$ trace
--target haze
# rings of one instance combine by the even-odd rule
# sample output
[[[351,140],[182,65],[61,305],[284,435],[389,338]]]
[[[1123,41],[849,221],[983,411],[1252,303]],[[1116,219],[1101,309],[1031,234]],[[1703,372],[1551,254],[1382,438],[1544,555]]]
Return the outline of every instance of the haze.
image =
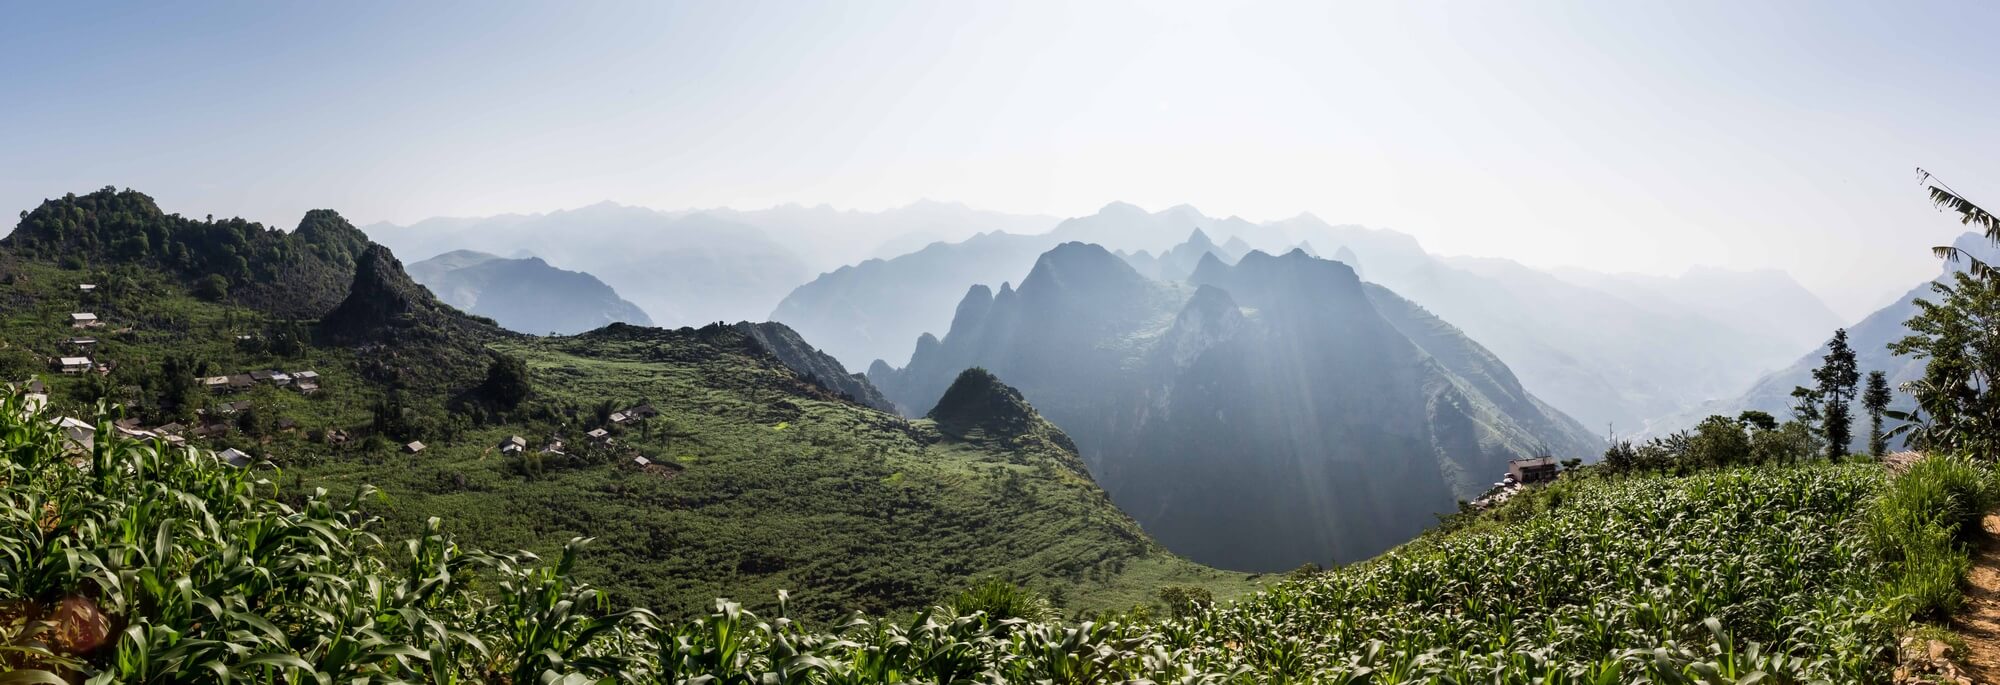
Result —
[[[1512,258],[1533,265],[1672,274],[1695,265],[1786,269],[1845,316],[1861,316],[1938,268],[1921,247],[1948,240],[1962,228],[1927,206],[1911,171],[1921,165],[1977,199],[2000,195],[2000,134],[1987,118],[2000,102],[2000,63],[1987,35],[2000,9],[1986,4],[1736,3],[1380,3],[1368,6],[1106,2],[889,4],[249,4],[213,6],[14,4],[1,11],[0,204],[16,212],[54,195],[112,185],[142,189],[187,214],[228,213],[290,227],[307,208],[334,207],[358,223],[543,211],[608,200],[662,208],[819,203],[874,210],[932,197],[992,210],[1076,216],[1118,199],[1155,209],[1189,202],[1211,215],[1273,220],[1308,210],[1330,221],[1400,229],[1442,253]]]

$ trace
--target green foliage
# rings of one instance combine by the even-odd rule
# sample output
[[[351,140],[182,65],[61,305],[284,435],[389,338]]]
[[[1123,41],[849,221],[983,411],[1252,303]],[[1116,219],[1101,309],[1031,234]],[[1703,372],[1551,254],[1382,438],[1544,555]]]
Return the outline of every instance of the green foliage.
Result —
[[[645,610],[615,611],[604,593],[575,579],[590,563],[575,540],[551,563],[525,553],[495,554],[457,543],[435,518],[400,543],[384,544],[363,506],[373,490],[345,500],[317,490],[282,494],[267,471],[224,467],[204,452],[128,442],[100,429],[97,448],[73,466],[47,422],[18,419],[19,399],[7,397],[0,413],[0,605],[25,614],[3,625],[1,654],[17,671],[111,682],[182,682],[190,673],[271,682],[967,682],[1560,682],[1881,682],[1901,623],[1927,605],[1948,606],[1964,555],[1936,554],[1992,496],[1986,471],[1966,460],[1936,459],[1891,482],[1872,464],[1709,471],[1692,477],[1577,478],[1518,523],[1427,539],[1376,560],[1281,583],[1237,603],[1211,603],[1199,590],[1167,588],[1170,617],[1071,624],[1051,620],[1046,600],[1013,584],[990,579],[909,620],[856,619],[823,628],[787,617],[790,598],[780,592],[769,620],[726,600],[696,620],[668,622]],[[102,647],[46,637],[81,634],[78,624],[119,626],[101,633]],[[83,607],[65,614],[39,607]]]
[[[1734,418],[1714,414],[1703,420],[1695,429],[1654,438],[1642,443],[1618,440],[1609,447],[1597,468],[1607,473],[1666,472],[1685,474],[1700,470],[1742,465],[1789,464],[1812,458],[1819,452],[1820,442],[1808,425],[1800,421],[1778,422],[1766,412],[1747,411]]]
[[[1887,453],[1887,437],[1883,430],[1884,415],[1893,397],[1885,372],[1878,370],[1870,372],[1867,376],[1866,385],[1861,398],[1864,407],[1868,413],[1870,422],[1869,438],[1868,442],[1870,455],[1880,457]]]
[[[138,192],[108,188],[84,195],[69,195],[48,201],[23,216],[17,228],[0,243],[17,255],[65,263],[72,268],[94,265],[133,265],[177,276],[199,296],[212,301],[230,300],[289,316],[317,316],[333,306],[345,291],[353,269],[353,259],[342,260],[339,253],[366,243],[366,236],[333,213],[322,210],[308,214],[299,231],[289,233],[238,218],[197,220],[163,212],[151,198]]]
[[[1747,461],[1752,454],[1752,444],[1743,424],[1737,420],[1722,416],[1710,416],[1698,425],[1692,438],[1685,459],[1690,464],[1705,467],[1717,467],[1733,465]]]
[[[72,596],[123,627],[104,649],[69,649],[20,630],[5,636],[20,666],[128,683],[180,681],[180,673],[214,673],[263,681],[597,681],[793,681],[797,683],[879,683],[901,679],[964,681],[982,673],[999,681],[1355,681],[1373,675],[1399,681],[1689,681],[1711,672],[1784,683],[1882,680],[1896,626],[1874,564],[1847,530],[1885,480],[1873,466],[1723,471],[1679,479],[1583,479],[1569,496],[1516,525],[1437,539],[1368,563],[1279,585],[1239,603],[1201,607],[1200,593],[1172,593],[1183,611],[1152,623],[1053,623],[1035,593],[991,580],[908,622],[861,618],[824,630],[787,618],[784,594],[771,620],[724,600],[697,621],[662,621],[647,611],[616,611],[571,572],[591,564],[572,542],[554,563],[460,546],[434,521],[399,545],[382,545],[358,499],[338,502],[321,491],[283,497],[260,471],[229,470],[201,451],[169,451],[119,440],[105,430],[83,470],[69,466],[47,424],[16,420],[17,400],[0,407],[7,487],[0,494],[0,600],[46,606]],[[1965,485],[1963,470],[1938,469],[1945,492]],[[29,622],[46,631],[55,628],[38,612]]]
[[[1915,301],[1919,313],[1904,323],[1912,334],[1890,345],[1894,353],[1927,360],[1923,377],[1906,385],[1918,405],[1918,415],[1887,414],[1911,421],[1893,433],[1909,432],[1910,441],[1915,447],[1932,451],[1960,451],[1976,454],[1991,454],[2000,449],[2000,394],[1993,391],[1986,379],[2000,377],[2000,365],[2000,281],[1975,278],[1965,272],[1955,273],[1951,284],[1933,283],[1931,287],[1940,297],[1936,301],[1921,299]]]
[[[1971,564],[1960,542],[1979,528],[1979,520],[2000,501],[2000,492],[1986,468],[1968,458],[1953,456],[1933,456],[1918,461],[1869,505],[1861,530],[1870,550],[1890,567],[1884,595],[1897,600],[1900,611],[1920,617],[1947,618],[1962,605],[1961,584]]]
[[[1011,620],[1046,621],[1056,617],[1056,613],[1048,599],[1032,590],[998,578],[988,578],[946,599],[944,604],[955,616],[969,617],[979,613],[987,624],[997,626],[1002,622]]]
[[[227,299],[229,292],[229,279],[223,275],[211,273],[196,280],[191,292],[197,297],[212,302],[220,302]]]
[[[1822,434],[1824,438],[1827,458],[1834,459],[1848,453],[1852,440],[1852,403],[1855,398],[1860,378],[1855,354],[1849,345],[1846,329],[1837,329],[1828,344],[1828,350],[1821,367],[1812,373],[1817,384],[1815,392],[1819,400]]]
[[[532,386],[526,365],[517,358],[502,354],[496,354],[488,368],[485,379],[480,387],[480,392],[485,399],[500,409],[511,410],[519,406],[532,393]]]
[[[1169,615],[1178,619],[1190,618],[1208,610],[1214,606],[1216,600],[1207,588],[1184,586],[1168,586],[1160,589],[1158,593],[1159,599],[1168,607]]]

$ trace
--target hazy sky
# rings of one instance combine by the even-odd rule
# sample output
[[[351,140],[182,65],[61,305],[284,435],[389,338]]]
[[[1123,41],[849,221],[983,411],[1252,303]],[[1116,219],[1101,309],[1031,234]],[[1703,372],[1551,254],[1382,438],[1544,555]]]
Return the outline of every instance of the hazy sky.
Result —
[[[1857,316],[1937,270],[1923,248],[1960,231],[1926,204],[1911,169],[1922,164],[1989,206],[2000,200],[2000,49],[1991,42],[2000,3],[1675,2],[1266,4],[1142,2],[566,3],[40,3],[0,0],[0,205],[17,212],[46,197],[112,185],[141,189],[182,214],[238,215],[290,227],[307,208],[333,207],[357,222],[549,210],[609,200],[665,208],[795,202],[875,209],[933,197],[992,209],[1078,215],[1118,199],[1155,209],[1188,202],[1211,214],[1271,220],[1308,210],[1326,219],[1414,233],[1435,252],[1669,274],[1697,264],[1787,269],[1844,314]]]

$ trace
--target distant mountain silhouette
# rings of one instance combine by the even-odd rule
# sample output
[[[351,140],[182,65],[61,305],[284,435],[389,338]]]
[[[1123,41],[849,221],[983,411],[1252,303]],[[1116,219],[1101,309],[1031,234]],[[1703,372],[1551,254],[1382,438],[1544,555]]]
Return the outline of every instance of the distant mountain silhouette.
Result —
[[[492,318],[502,326],[518,332],[534,334],[571,334],[591,330],[616,321],[649,327],[653,322],[638,306],[619,297],[614,290],[590,274],[556,268],[537,257],[509,259],[470,250],[458,250],[409,265],[407,273],[443,301],[465,311]]]
[[[1879,370],[1887,373],[1892,389],[1921,378],[1926,362],[1920,358],[1895,356],[1886,349],[1889,344],[1911,334],[1903,324],[1919,312],[1913,302],[1918,299],[1937,301],[1942,298],[1930,287],[1933,282],[1949,282],[1949,274],[1965,268],[1964,264],[1946,263],[1937,279],[1919,284],[1890,304],[1845,327],[1860,370],[1864,373]],[[1813,386],[1812,371],[1822,365],[1831,329],[1822,338],[1788,364],[1760,378],[1746,391],[1736,396],[1700,405],[1656,421],[1644,435],[1657,435],[1691,427],[1710,414],[1734,415],[1748,408],[1765,411],[1782,418],[1792,416],[1790,391],[1797,386]],[[2000,263],[2000,251],[1978,233],[1965,233],[1954,240],[1953,245],[1987,263]],[[1914,408],[1914,401],[1898,388],[1891,406],[1903,409]],[[1866,431],[1857,431],[1855,448],[1865,447]],[[1857,403],[1856,416],[1862,415]]]
[[[759,210],[725,209],[664,211],[606,203],[543,214],[429,219],[407,226],[380,224],[365,227],[370,237],[407,255],[430,256],[457,250],[535,257],[594,275],[639,306],[658,324],[672,326],[764,319],[787,293],[819,273],[874,256],[884,244],[921,246],[939,240],[960,240],[985,230],[1042,231],[1055,224],[1054,218],[979,211],[958,204],[926,201],[877,213],[788,205]]]
[[[1171,281],[1187,277],[1188,257],[1212,252],[1229,264],[1245,245],[1276,254],[1306,247],[1318,250],[1451,323],[1505,361],[1530,391],[1600,432],[1609,427],[1630,434],[1654,420],[1713,399],[1738,394],[1760,374],[1797,356],[1801,340],[1814,340],[1830,331],[1824,306],[1788,278],[1774,274],[1699,271],[1663,284],[1632,283],[1618,278],[1588,279],[1570,271],[1559,276],[1506,260],[1442,258],[1427,253],[1413,237],[1392,231],[1330,224],[1308,213],[1268,223],[1206,217],[1187,205],[1150,213],[1126,203],[1112,203],[1093,215],[1066,220],[1047,235],[988,234],[958,243],[938,244],[889,260],[874,260],[836,270],[792,291],[772,314],[853,368],[880,359],[892,366],[908,357],[924,333],[943,334],[962,295],[974,283],[1019,283],[1039,254],[1067,240],[1094,242],[1121,253],[1144,275]],[[1757,316],[1755,303],[1769,303],[1797,313]]]

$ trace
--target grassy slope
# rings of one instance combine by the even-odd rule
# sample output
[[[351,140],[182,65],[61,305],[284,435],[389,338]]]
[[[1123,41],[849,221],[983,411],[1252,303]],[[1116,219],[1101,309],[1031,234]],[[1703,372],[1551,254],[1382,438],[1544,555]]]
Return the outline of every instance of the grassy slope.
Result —
[[[269,387],[211,402],[250,398],[268,421],[292,417],[303,430],[251,440],[240,433],[207,444],[245,448],[284,465],[286,485],[322,485],[341,492],[371,482],[392,495],[379,509],[390,532],[413,534],[430,515],[482,547],[552,552],[573,535],[596,536],[583,577],[611,590],[615,601],[650,606],[672,616],[701,611],[716,596],[732,596],[761,607],[787,588],[801,598],[794,612],[824,618],[855,610],[877,613],[914,610],[979,576],[998,575],[1041,588],[1074,613],[1152,604],[1158,586],[1200,584],[1226,597],[1253,585],[1243,575],[1215,572],[1173,557],[1151,542],[1086,479],[1058,467],[1047,443],[1025,450],[941,440],[933,427],[831,399],[732,340],[650,329],[643,340],[564,338],[501,342],[497,349],[528,359],[544,404],[573,407],[648,399],[667,414],[619,439],[652,458],[669,460],[686,469],[672,477],[638,471],[619,451],[589,450],[580,466],[549,462],[534,480],[489,448],[510,434],[541,438],[562,431],[576,446],[595,421],[554,413],[486,427],[445,415],[449,433],[422,437],[431,447],[420,457],[309,442],[304,429],[365,429],[382,390],[360,376],[361,356],[339,348],[311,348],[289,360],[238,348],[235,333],[261,331],[268,322],[252,310],[194,300],[170,279],[142,270],[126,270],[118,294],[79,295],[74,284],[112,278],[19,261],[0,327],[0,341],[50,357],[73,332],[64,323],[70,310],[93,309],[108,321],[95,357],[124,364],[110,385],[142,385],[168,354],[188,354],[214,363],[218,372],[312,368],[325,375],[322,392],[309,398]],[[47,374],[59,402],[80,413],[86,378]],[[143,400],[148,393],[136,387],[112,392],[119,401]],[[428,399],[420,388],[413,396],[436,414],[443,391]]]
[[[53,459],[56,436],[15,424],[11,400],[0,400],[0,571],[0,618],[40,618],[58,599],[86,618],[100,610],[134,630],[105,634],[118,648],[77,648],[89,631],[61,631],[47,644],[18,621],[0,621],[0,645],[20,647],[14,666],[105,669],[121,680],[207,667],[242,676],[347,679],[399,667],[338,648],[357,620],[371,621],[370,645],[408,645],[428,666],[470,680],[553,680],[571,672],[587,681],[662,682],[712,678],[720,682],[957,682],[986,671],[1008,682],[1506,682],[1511,683],[1888,682],[1896,637],[1938,604],[1910,601],[1930,586],[1953,600],[1965,553],[1951,539],[1992,502],[1993,471],[1968,460],[1931,460],[1892,480],[1876,465],[1850,464],[1732,469],[1678,477],[1579,478],[1520,499],[1529,506],[1454,532],[1439,534],[1365,564],[1279,583],[1245,600],[1149,622],[1003,624],[947,611],[926,621],[858,621],[831,633],[816,625],[764,620],[725,605],[699,623],[664,623],[604,615],[588,592],[555,573],[535,573],[432,537],[426,543],[380,545],[381,562],[355,563],[352,552],[374,548],[347,528],[356,519],[323,501],[280,510],[269,489],[197,453],[157,458],[130,443],[114,444],[80,468]],[[211,615],[170,583],[136,581],[184,576],[195,594],[236,609]],[[125,531],[174,530],[174,545],[132,544]],[[128,579],[117,593],[94,580],[109,572]]]

